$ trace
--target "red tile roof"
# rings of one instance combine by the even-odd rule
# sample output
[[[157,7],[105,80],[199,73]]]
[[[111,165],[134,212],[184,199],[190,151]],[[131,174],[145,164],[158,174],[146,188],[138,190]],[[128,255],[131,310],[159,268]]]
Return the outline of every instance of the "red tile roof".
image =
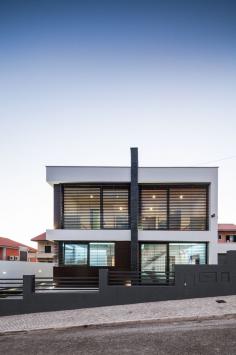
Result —
[[[218,224],[218,231],[236,231],[236,225],[234,224]]]
[[[31,239],[31,241],[42,241],[46,240],[46,232],[43,233]]]
[[[32,252],[36,252],[37,250],[24,244],[17,242],[8,238],[2,237],[0,237],[0,245],[1,247],[5,247],[17,249],[20,247],[24,247],[28,248],[28,250]]]

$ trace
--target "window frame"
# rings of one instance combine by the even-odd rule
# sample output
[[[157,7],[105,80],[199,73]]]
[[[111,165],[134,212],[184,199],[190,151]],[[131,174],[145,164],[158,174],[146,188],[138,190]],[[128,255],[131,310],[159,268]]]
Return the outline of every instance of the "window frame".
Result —
[[[130,188],[128,185],[120,186],[122,185],[115,186],[117,185],[109,185],[105,186],[101,186],[101,209],[100,207],[101,215],[101,219],[100,217],[101,225],[101,229],[106,230],[129,230],[130,228],[131,223],[130,216]],[[106,191],[113,190],[113,189],[118,191],[127,189],[127,194],[128,198],[127,205],[127,210],[128,216],[127,214],[128,219],[127,224],[127,228],[114,228],[104,227],[104,191]]]
[[[47,254],[52,253],[52,246],[50,245],[46,245],[45,244],[44,249],[45,254]],[[46,251],[47,248],[50,248],[50,251]]]
[[[204,244],[205,246],[205,259],[206,263],[204,264],[199,264],[202,265],[208,265],[209,263],[209,242],[202,242],[186,241],[182,240],[180,241],[143,241],[139,242],[139,259],[140,271],[142,271],[141,266],[142,268],[142,245],[145,244],[164,244],[167,246],[166,263],[166,271],[164,272],[169,273],[170,271],[170,244],[182,244],[180,243],[187,244]],[[182,264],[185,265],[190,265],[188,264]]]
[[[139,184],[139,221],[138,226],[139,224],[139,229],[145,231],[151,230],[162,231],[179,231],[183,232],[200,231],[209,231],[209,189],[210,183],[193,183],[189,184],[185,183],[181,183],[177,184]],[[173,189],[177,189],[179,188],[184,188],[182,189],[189,188],[187,189],[196,188],[204,188],[206,191],[206,207],[205,224],[205,228],[201,230],[192,229],[188,230],[177,229],[171,228],[170,230],[170,190]],[[142,189],[153,190],[158,190],[158,189],[167,191],[167,219],[166,228],[144,229],[142,226]]]
[[[65,266],[74,267],[84,267],[88,266],[89,259],[89,254],[88,252],[89,246],[87,242],[83,242],[69,241],[70,242],[64,241],[62,244],[62,249],[63,261],[63,265]],[[65,263],[65,244],[80,245],[86,245],[87,247],[87,254],[86,259],[87,263],[85,264],[73,264]]]
[[[108,268],[115,267],[116,261],[115,259],[114,265],[91,265],[91,244],[113,244],[114,246],[114,260],[115,258],[115,242],[110,242],[112,241],[107,242],[93,241],[95,242],[91,242],[87,243],[89,244],[88,248],[89,258],[89,262],[88,266],[91,268]]]
[[[60,243],[59,251],[60,253],[59,259],[62,260],[62,264],[59,260],[59,264],[61,264],[66,267],[72,267],[91,268],[105,268],[103,269],[111,268],[115,268],[116,266],[116,242],[110,241],[98,241],[94,240],[96,241],[90,241],[86,242],[82,241],[64,241]],[[114,244],[114,256],[115,262],[113,266],[101,266],[91,265],[90,262],[90,244]],[[66,264],[65,261],[65,244],[71,244],[86,245],[87,247],[87,263],[85,264]]]
[[[61,209],[62,229],[64,229],[65,223],[65,214],[64,193],[64,187],[69,187],[88,188],[95,188],[99,189],[99,195],[100,221],[100,226],[97,230],[130,230],[131,223],[130,210],[130,184],[128,183],[121,183],[117,184],[115,183],[113,184],[109,183],[95,184],[97,183],[92,184],[82,183],[66,183],[62,184],[62,207]],[[127,228],[104,228],[104,217],[103,196],[103,191],[107,189],[108,190],[122,190],[127,189],[128,195],[128,219]],[[80,228],[76,230],[87,230],[85,229]],[[96,230],[94,229],[87,229],[90,230]]]

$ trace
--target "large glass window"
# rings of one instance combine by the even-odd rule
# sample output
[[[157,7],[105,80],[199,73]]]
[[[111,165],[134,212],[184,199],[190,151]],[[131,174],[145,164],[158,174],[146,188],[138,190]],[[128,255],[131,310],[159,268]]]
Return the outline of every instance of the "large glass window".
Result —
[[[90,266],[115,266],[115,244],[113,243],[90,243]]]
[[[73,244],[69,243],[65,243],[64,246],[64,264],[67,265],[87,265],[88,253],[88,245],[86,244],[77,244],[79,243]]]
[[[190,231],[199,230],[208,230],[208,187],[203,185],[197,186],[174,186],[168,185],[163,187],[149,186],[142,185],[140,189],[140,228],[146,230],[192,230]]]
[[[75,265],[82,266],[82,265],[94,267],[106,266],[109,267],[115,266],[115,243],[102,243],[104,242],[98,243],[93,242],[89,243],[62,243],[63,248],[64,258],[64,265]]]
[[[167,229],[167,190],[157,189],[141,188],[141,225],[142,229]]]
[[[64,229],[100,229],[100,188],[85,187],[69,186],[64,186]]]
[[[64,202],[63,206],[64,226],[65,229],[99,229],[103,228],[108,229],[129,229],[129,189],[118,186],[111,187],[105,186],[98,186],[64,185]]]
[[[170,271],[173,271],[174,264],[206,264],[206,243],[169,243],[169,259]]]
[[[173,271],[175,264],[207,264],[207,243],[186,243],[182,242],[180,243],[141,243],[141,272],[160,272]]]

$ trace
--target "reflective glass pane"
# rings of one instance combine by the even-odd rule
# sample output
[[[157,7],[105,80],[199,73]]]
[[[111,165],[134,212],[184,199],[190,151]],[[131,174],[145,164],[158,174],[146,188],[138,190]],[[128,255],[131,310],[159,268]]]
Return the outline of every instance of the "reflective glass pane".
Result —
[[[173,271],[174,265],[175,264],[206,264],[206,244],[204,243],[170,243],[169,246],[169,259],[170,271]]]
[[[115,266],[115,244],[113,243],[90,243],[90,266]]]
[[[167,254],[167,245],[165,244],[141,244],[141,270],[142,272],[146,271],[161,272],[165,272],[166,270]]]
[[[75,244],[65,243],[64,246],[64,264],[75,265],[87,265],[87,259],[88,249],[88,245],[84,244]]]

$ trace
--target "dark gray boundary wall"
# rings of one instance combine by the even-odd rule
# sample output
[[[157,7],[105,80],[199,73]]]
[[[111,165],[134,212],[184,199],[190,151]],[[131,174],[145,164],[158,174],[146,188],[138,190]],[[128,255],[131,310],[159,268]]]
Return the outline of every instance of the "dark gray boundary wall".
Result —
[[[225,264],[219,265],[177,265],[175,272],[175,286],[133,286],[129,287],[121,286],[108,286],[108,270],[101,269],[99,273],[99,292],[94,293],[90,292],[82,293],[78,292],[70,293],[66,293],[53,291],[50,293],[34,293],[34,276],[28,275],[24,276],[23,300],[5,299],[0,299],[0,315],[8,315],[39,312],[44,312],[60,310],[64,310],[102,306],[118,305],[157,301],[182,299],[189,298],[219,296],[231,295],[236,294],[236,250],[228,252],[225,260]]]

